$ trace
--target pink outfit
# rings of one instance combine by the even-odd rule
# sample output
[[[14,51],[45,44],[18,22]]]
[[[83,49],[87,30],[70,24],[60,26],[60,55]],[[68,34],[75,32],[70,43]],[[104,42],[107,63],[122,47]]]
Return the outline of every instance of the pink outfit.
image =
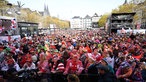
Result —
[[[74,61],[71,59],[72,60],[68,60],[67,63],[65,71],[66,72],[70,74],[71,73],[80,74],[82,72],[83,68],[82,62],[80,60]]]
[[[41,71],[43,73],[48,73],[49,71],[48,61],[46,60],[42,62],[39,61],[38,63],[38,67],[39,71]]]

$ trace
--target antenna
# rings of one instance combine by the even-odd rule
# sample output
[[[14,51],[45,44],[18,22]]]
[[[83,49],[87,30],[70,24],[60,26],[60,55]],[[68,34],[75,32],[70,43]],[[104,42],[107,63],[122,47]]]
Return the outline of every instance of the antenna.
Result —
[[[21,4],[21,2],[19,1],[17,1],[18,7],[21,8],[23,8],[21,7],[25,5],[26,4]]]

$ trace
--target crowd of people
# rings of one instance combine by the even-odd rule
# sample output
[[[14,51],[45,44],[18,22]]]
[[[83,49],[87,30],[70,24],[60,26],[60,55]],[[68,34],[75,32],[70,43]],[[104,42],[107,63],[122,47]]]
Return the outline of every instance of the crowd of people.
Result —
[[[73,76],[81,77],[78,81],[69,81],[70,82],[79,82],[83,76],[88,78],[87,82],[91,81],[96,82],[146,82],[146,62],[145,64],[146,58],[146,35],[142,34],[128,34],[130,35],[122,34],[118,35],[118,34],[113,33],[109,35],[105,31],[101,30],[88,30],[84,31],[70,30],[55,32],[55,34],[49,35],[36,35],[28,37],[24,37],[20,39],[16,39],[9,41],[0,41],[0,77],[7,82],[16,82],[16,79],[20,82],[21,79],[18,79],[14,77],[23,77],[27,75],[20,72],[31,72],[27,70],[34,70],[37,75],[37,81],[40,80],[39,82],[53,82],[51,81],[57,82],[63,79],[62,77],[64,75],[69,75],[68,77],[64,79],[68,80],[71,75],[69,74],[74,74]],[[54,75],[57,79],[52,78]],[[55,76],[57,75],[62,75],[60,76]],[[70,78],[72,80],[75,78]]]

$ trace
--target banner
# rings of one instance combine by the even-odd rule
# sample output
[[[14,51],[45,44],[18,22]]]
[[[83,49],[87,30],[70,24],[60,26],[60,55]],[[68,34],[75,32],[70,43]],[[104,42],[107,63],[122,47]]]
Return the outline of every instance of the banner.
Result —
[[[0,40],[3,41],[4,40],[9,41],[9,37],[7,36],[0,36]]]

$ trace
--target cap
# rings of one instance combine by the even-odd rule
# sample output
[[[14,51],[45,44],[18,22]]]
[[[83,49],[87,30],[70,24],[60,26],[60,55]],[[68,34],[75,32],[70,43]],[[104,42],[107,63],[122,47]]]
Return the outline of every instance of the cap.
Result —
[[[56,48],[54,51],[54,52],[58,53],[59,52]]]
[[[96,60],[92,55],[91,53],[88,53],[89,60],[90,59],[94,61]]]
[[[15,60],[14,62],[14,59],[8,59],[7,62],[7,64],[12,65],[10,64],[14,64]]]
[[[35,50],[36,49],[32,48],[28,51],[33,52],[35,52]]]
[[[85,48],[83,48],[83,52],[87,52],[87,49]]]
[[[101,60],[102,60],[103,57],[102,56],[98,56],[96,59],[97,63],[98,62]]]
[[[53,58],[57,58],[58,56],[57,55],[53,55]]]
[[[74,54],[73,56],[74,58],[78,58],[78,55]]]
[[[0,50],[3,50],[4,48],[5,47],[0,47]]]
[[[109,71],[108,67],[101,64],[100,63],[97,67],[97,69],[103,70],[107,72],[108,71]]]
[[[120,66],[123,68],[128,67],[130,67],[130,64],[127,62],[122,62]]]
[[[62,48],[66,48],[66,45],[64,44],[63,43]]]
[[[28,59],[25,61],[30,62],[32,61],[32,58],[26,58]]]
[[[105,58],[101,59],[105,62],[106,62],[107,65],[108,63],[106,58]]]

